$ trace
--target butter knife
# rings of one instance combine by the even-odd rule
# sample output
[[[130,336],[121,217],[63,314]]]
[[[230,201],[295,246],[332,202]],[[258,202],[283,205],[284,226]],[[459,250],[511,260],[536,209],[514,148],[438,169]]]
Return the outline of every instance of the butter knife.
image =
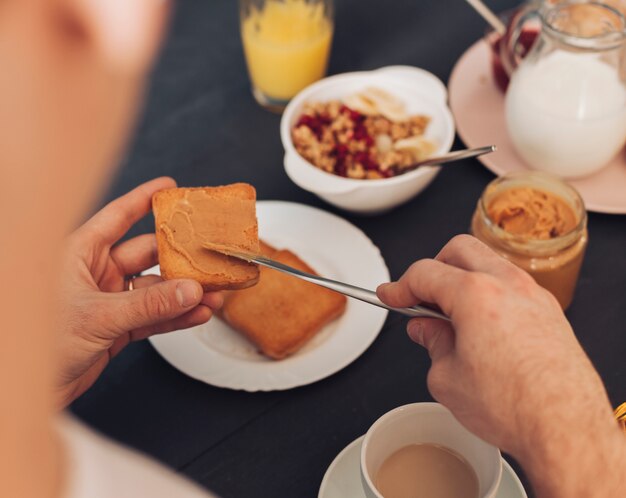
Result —
[[[392,311],[402,314],[409,317],[420,317],[435,318],[450,321],[449,317],[435,310],[419,305],[403,308],[397,308],[389,306],[384,303],[379,299],[374,291],[307,273],[261,255],[234,251],[230,248],[211,244],[210,246],[206,245],[205,248],[219,252],[229,256],[276,270],[340,293],[349,297]]]

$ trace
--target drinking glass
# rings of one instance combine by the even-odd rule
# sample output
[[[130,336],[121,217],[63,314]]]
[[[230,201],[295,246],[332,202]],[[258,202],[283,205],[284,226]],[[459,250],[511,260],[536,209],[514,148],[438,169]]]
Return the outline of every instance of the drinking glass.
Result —
[[[326,72],[333,32],[333,0],[240,0],[240,26],[244,52],[252,86],[252,93],[259,104],[271,110],[282,111],[292,97],[308,85],[322,78]]]

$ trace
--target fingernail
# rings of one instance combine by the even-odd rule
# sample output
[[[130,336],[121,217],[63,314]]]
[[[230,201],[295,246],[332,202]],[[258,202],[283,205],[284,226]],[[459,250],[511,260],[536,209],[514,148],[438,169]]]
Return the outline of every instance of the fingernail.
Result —
[[[198,304],[200,295],[198,291],[198,284],[191,282],[182,282],[177,285],[176,292],[176,297],[178,302],[181,307],[189,307]]]
[[[415,342],[423,346],[424,346],[423,339],[423,328],[421,323],[417,321],[413,320],[408,323],[407,328],[407,332],[410,338]]]

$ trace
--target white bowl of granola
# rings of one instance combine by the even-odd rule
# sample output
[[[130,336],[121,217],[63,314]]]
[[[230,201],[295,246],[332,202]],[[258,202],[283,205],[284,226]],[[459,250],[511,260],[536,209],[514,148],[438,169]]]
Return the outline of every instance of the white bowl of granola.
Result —
[[[408,201],[429,185],[440,169],[432,166],[411,168],[413,162],[450,151],[455,135],[454,121],[447,105],[447,88],[432,74],[420,69],[407,66],[393,66],[372,71],[347,73],[329,77],[310,85],[293,98],[285,110],[281,123],[281,138],[285,151],[284,165],[287,175],[300,187],[315,194],[331,204],[349,211],[365,214],[381,213]]]

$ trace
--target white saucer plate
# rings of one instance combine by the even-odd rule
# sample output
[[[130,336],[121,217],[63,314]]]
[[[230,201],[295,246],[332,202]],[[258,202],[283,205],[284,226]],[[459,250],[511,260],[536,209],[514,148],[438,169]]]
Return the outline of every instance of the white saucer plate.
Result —
[[[344,448],[335,458],[327,470],[322,481],[317,498],[366,498],[362,487],[360,475],[360,454],[362,442],[365,436],[361,436]],[[503,471],[501,481],[496,498],[528,498],[526,493],[519,479],[509,464],[502,458]]]
[[[174,367],[193,378],[218,387],[250,391],[284,390],[312,383],[336,373],[359,357],[373,342],[383,326],[388,311],[349,298],[345,313],[337,320],[328,325],[297,353],[281,361],[271,360],[260,354],[255,346],[216,317],[206,324],[186,330],[151,337],[150,341],[160,355]],[[274,247],[290,249],[323,276],[371,289],[391,278],[379,250],[363,232],[342,218],[316,208],[294,203],[275,201],[258,201],[257,208],[260,237]],[[158,273],[158,266],[144,273]]]
[[[504,108],[504,95],[494,83],[491,71],[491,48],[485,40],[479,40],[464,53],[454,67],[449,82],[449,95],[450,105],[455,118],[457,132],[467,147],[475,147],[491,144],[497,145],[498,149],[495,153],[481,156],[479,160],[496,175],[501,176],[512,172],[525,171],[528,167],[516,152],[507,132]],[[604,169],[586,177],[569,181],[571,185],[579,191],[589,211],[616,214],[626,214],[626,148],[622,150]]]

